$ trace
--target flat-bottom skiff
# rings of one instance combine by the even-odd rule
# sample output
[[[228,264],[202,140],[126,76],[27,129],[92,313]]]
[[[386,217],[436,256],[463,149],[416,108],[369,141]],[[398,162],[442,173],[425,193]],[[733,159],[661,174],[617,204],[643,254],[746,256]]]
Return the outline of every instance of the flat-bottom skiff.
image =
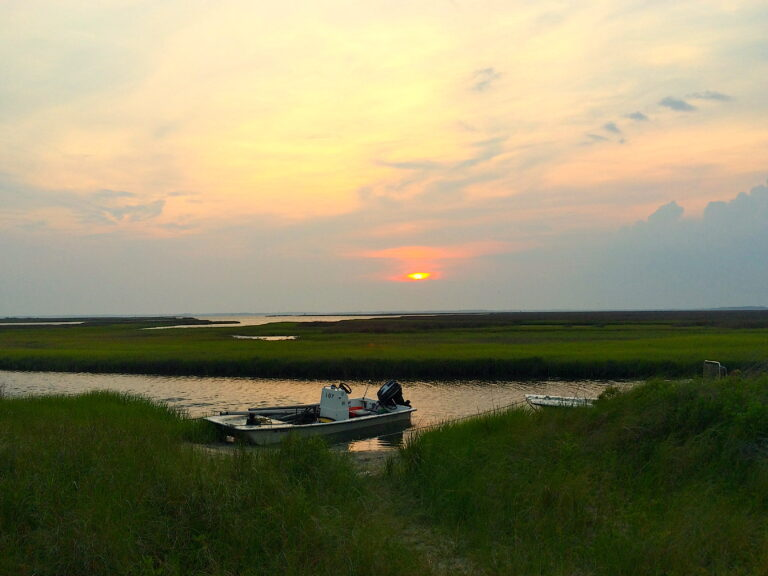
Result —
[[[596,400],[595,398],[579,397],[570,397],[530,394],[525,395],[526,400],[532,407],[571,407],[592,406]]]
[[[222,434],[259,445],[269,445],[278,443],[291,434],[304,437],[316,435],[343,438],[375,436],[386,431],[404,430],[410,426],[412,413],[416,410],[403,398],[401,385],[393,380],[383,385],[377,392],[377,399],[363,397],[350,398],[351,389],[345,384],[325,386],[322,390],[320,402],[316,404],[251,408],[246,411],[232,412],[222,412],[218,415],[205,418],[209,422],[215,424]]]

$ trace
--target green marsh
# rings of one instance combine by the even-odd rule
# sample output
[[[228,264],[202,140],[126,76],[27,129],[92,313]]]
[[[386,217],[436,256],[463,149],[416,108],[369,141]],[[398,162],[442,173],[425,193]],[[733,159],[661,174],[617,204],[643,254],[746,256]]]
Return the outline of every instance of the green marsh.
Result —
[[[768,313],[738,312],[543,313],[448,315],[339,321],[334,323],[277,323],[261,326],[143,330],[153,324],[123,322],[115,324],[96,323],[79,326],[0,326],[0,370],[29,370],[111,372],[183,375],[321,378],[382,378],[393,377],[499,379],[534,378],[639,378],[661,375],[680,377],[698,375],[704,359],[717,359],[732,369],[748,369],[765,361],[768,344]],[[280,341],[239,340],[232,335],[258,336],[275,335],[297,336],[298,340]]]
[[[419,434],[391,459],[382,474],[366,475],[357,470],[349,455],[330,450],[321,442],[288,442],[276,450],[234,450],[224,453],[207,450],[211,430],[165,407],[140,398],[111,393],[92,393],[75,397],[0,398],[0,573],[19,575],[108,574],[150,575],[353,574],[512,574],[566,575],[765,574],[768,554],[768,377],[745,379],[735,377],[720,381],[651,382],[621,394],[607,395],[592,408],[545,411],[515,410],[439,427]]]

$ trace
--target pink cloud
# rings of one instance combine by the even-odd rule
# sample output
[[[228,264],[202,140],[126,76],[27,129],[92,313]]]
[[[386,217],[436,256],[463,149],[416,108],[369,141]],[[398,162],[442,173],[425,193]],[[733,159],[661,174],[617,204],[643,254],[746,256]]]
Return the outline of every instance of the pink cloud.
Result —
[[[363,258],[388,260],[387,271],[384,276],[387,280],[401,282],[408,282],[439,279],[461,268],[463,262],[487,255],[509,252],[515,248],[508,243],[489,241],[445,246],[426,246],[420,245],[402,246],[378,250],[365,251],[357,255]],[[428,276],[417,280],[412,277],[413,273],[428,274]]]

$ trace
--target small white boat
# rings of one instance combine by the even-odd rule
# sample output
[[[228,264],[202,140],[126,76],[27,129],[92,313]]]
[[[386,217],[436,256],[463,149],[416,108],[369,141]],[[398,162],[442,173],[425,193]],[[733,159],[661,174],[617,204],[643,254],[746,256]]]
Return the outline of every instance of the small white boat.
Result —
[[[377,392],[377,399],[363,397],[350,398],[351,389],[345,384],[323,387],[319,403],[299,405],[251,408],[246,411],[234,412],[222,412],[218,415],[204,418],[216,426],[225,435],[259,445],[277,444],[292,433],[303,437],[317,435],[345,438],[373,436],[386,431],[404,430],[410,426],[412,413],[416,410],[403,398],[401,385],[393,380],[383,385]]]
[[[595,398],[555,396],[531,394],[525,396],[526,401],[533,407],[571,407],[592,406],[596,400]]]

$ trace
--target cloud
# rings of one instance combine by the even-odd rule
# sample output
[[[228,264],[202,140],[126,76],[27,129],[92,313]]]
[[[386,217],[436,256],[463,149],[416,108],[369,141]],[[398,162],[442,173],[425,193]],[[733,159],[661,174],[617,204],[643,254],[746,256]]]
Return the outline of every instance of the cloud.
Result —
[[[660,207],[652,214],[648,218],[648,224],[655,225],[669,225],[680,220],[685,210],[675,202],[677,201],[673,201]]]
[[[133,198],[137,196],[133,193],[117,190],[104,189],[96,192],[92,196],[92,198],[108,200],[114,199],[129,198]]]
[[[456,167],[459,169],[470,168],[491,160],[499,156],[504,153],[505,149],[504,145],[508,137],[497,137],[473,143],[472,147],[478,150],[477,154],[463,161],[457,163]]]
[[[645,220],[615,233],[613,240],[603,239],[606,250],[589,266],[605,292],[605,299],[616,304],[624,299],[642,307],[690,308],[768,304],[768,267],[761,264],[768,261],[768,186],[759,186],[728,201],[713,201],[708,204],[702,216],[697,218],[683,218],[684,209],[674,201],[661,206]]]
[[[477,70],[474,74],[473,79],[472,90],[478,92],[484,92],[495,82],[501,77],[501,74],[496,71],[493,67]]]
[[[508,176],[503,159],[497,160],[506,153],[507,136],[494,137],[465,143],[459,157],[450,159],[427,159],[395,161],[377,161],[378,165],[393,168],[406,173],[402,175],[397,175],[394,179],[386,178],[357,189],[358,198],[368,207],[376,205],[379,210],[409,202],[414,203],[410,208],[412,212],[417,211],[423,205],[428,205],[432,210],[436,201],[443,205],[456,203],[465,200],[465,191],[473,185],[493,182]]]
[[[478,151],[465,159],[449,162],[433,160],[395,161],[377,161],[379,165],[406,171],[419,171],[429,173],[438,171],[455,172],[471,168],[495,158],[504,152],[504,144],[508,138],[504,137],[496,137],[476,142],[470,143],[469,147]]]
[[[620,135],[622,134],[622,130],[617,126],[615,122],[608,122],[603,126],[604,130],[615,134]]]
[[[418,196],[421,200],[429,203],[434,202],[459,201],[463,199],[466,189],[476,184],[492,182],[504,177],[503,173],[491,171],[483,171],[469,176],[452,178],[449,176],[435,181],[425,186],[423,192]]]
[[[382,259],[390,261],[389,272],[386,278],[391,281],[402,281],[406,279],[406,274],[417,271],[430,273],[432,279],[440,279],[446,270],[456,267],[459,262],[480,258],[488,255],[509,252],[514,248],[507,243],[494,241],[479,241],[460,244],[437,246],[413,245],[393,247],[356,253],[350,256],[365,259]]]
[[[332,257],[343,249],[384,249],[394,246],[453,246],[491,240],[553,247],[560,239],[583,250],[563,250],[562,277],[527,260],[539,254],[488,254],[463,260],[461,266],[494,258],[513,270],[500,266],[483,278],[490,288],[477,285],[477,306],[553,306],[595,302],[589,292],[565,302],[576,267],[590,268],[609,241],[630,243],[635,234],[640,251],[615,245],[616,267],[623,270],[621,256],[648,263],[649,272],[631,278],[639,285],[664,282],[653,269],[661,257],[647,255],[654,234],[667,252],[702,256],[691,247],[703,237],[733,242],[732,203],[711,204],[704,225],[694,212],[721,195],[722,185],[742,186],[765,168],[768,157],[761,120],[766,117],[766,85],[759,74],[766,52],[759,40],[766,21],[755,0],[737,10],[712,2],[706,10],[680,10],[670,3],[650,2],[642,12],[626,4],[594,3],[585,8],[491,2],[482,10],[463,9],[447,17],[439,3],[398,3],[396,9],[380,10],[370,3],[320,3],[298,13],[289,3],[195,3],[195,10],[175,0],[148,10],[146,3],[8,2],[11,26],[0,27],[5,50],[0,67],[8,81],[0,84],[0,139],[7,144],[0,155],[0,171],[27,185],[0,187],[0,232],[57,246],[66,237],[130,237],[147,242],[145,253],[160,259],[161,245],[179,249],[157,271],[185,279],[161,289],[178,294],[195,291],[195,271],[240,254],[223,278],[199,290],[201,307],[250,308],[254,300],[271,309],[295,305],[366,297],[375,287],[347,289],[351,277],[390,263],[383,258],[352,262]],[[676,217],[673,205],[624,234],[602,235],[594,247],[573,232],[613,229],[674,198],[689,210]],[[604,292],[596,281],[591,290],[614,304],[651,302],[641,290]],[[120,275],[130,247],[97,261],[79,253],[76,258]],[[105,271],[103,292],[123,300]],[[682,112],[667,112],[663,97],[685,104]],[[306,290],[313,282],[309,269],[322,275],[323,289]],[[11,305],[19,293],[0,292],[0,303]],[[1,266],[0,282],[11,282],[11,268]],[[685,114],[685,105],[698,107],[708,114]],[[517,289],[535,269],[528,292]],[[77,299],[77,277],[71,276],[70,293]],[[149,242],[150,234],[167,239],[168,245]],[[736,96],[745,106],[719,105]],[[392,294],[390,307],[405,301],[400,294]],[[457,296],[468,274],[454,283]],[[92,246],[72,241],[73,250]],[[543,285],[553,286],[545,300]]]
[[[78,195],[72,194],[59,196],[59,203],[77,216],[83,222],[93,224],[114,225],[121,222],[130,223],[144,222],[156,218],[162,214],[166,203],[165,199],[142,199],[137,194],[125,191],[104,189],[87,195]]]
[[[117,220],[120,221],[138,222],[148,220],[159,216],[162,214],[165,204],[165,200],[158,200],[142,204],[135,204],[113,208],[105,208],[105,212]]]
[[[768,186],[759,186],[728,201],[710,202],[702,217],[684,217],[684,207],[673,201],[661,206],[645,219],[615,231],[576,234],[572,232],[530,249],[487,255],[487,270],[494,270],[494,285],[502,286],[509,296],[508,309],[687,309],[768,304],[768,234]],[[484,291],[488,301],[494,300],[493,290]]]
[[[452,206],[422,201],[385,205],[366,204],[355,212],[322,220],[280,225],[265,218],[238,228],[223,228],[182,237],[138,238],[126,227],[115,226],[113,233],[90,237],[57,235],[46,232],[8,238],[7,231],[0,229],[0,263],[6,272],[0,276],[0,303],[7,303],[6,314],[27,311],[37,313],[176,313],[219,309],[280,311],[409,310],[476,308],[493,309],[579,308],[584,309],[685,308],[768,303],[768,232],[768,186],[761,186],[724,201],[710,202],[702,217],[687,216],[681,202],[664,202],[645,219],[617,231],[560,230],[579,217],[571,209],[565,217],[545,210],[533,193]],[[102,190],[89,198],[102,197],[103,207],[127,220],[155,201]],[[413,271],[431,272],[435,282],[418,288],[394,281]],[[518,216],[535,207],[539,215],[529,223],[550,226],[533,232]],[[149,300],[142,285],[149,273],[157,289]],[[84,274],[91,280],[85,285],[79,280]],[[212,272],[201,277],[200,268]]]
[[[397,162],[379,161],[379,165],[397,169],[399,170],[424,171],[430,171],[442,168],[444,165],[440,163],[432,161],[409,161]]]
[[[27,230],[60,227],[73,216],[81,222],[92,225],[114,225],[120,222],[133,223],[151,220],[161,215],[165,207],[166,200],[162,198],[143,198],[134,193],[122,190],[104,189],[89,193],[68,190],[42,189],[20,183],[11,178],[0,176],[0,216],[12,217],[13,227]],[[88,228],[89,233],[93,233],[93,228]]]
[[[468,257],[466,248],[446,247],[420,246],[400,246],[398,247],[363,252],[361,256],[368,258],[379,258],[403,260],[447,259]]]
[[[688,93],[687,97],[692,99],[705,100],[719,101],[724,102],[733,100],[729,95],[714,91],[703,91],[705,92],[700,92],[689,94]]]
[[[758,186],[751,189],[749,193],[742,193],[729,202],[722,201],[710,202],[706,207],[703,218],[703,224],[707,233],[710,237],[727,238],[731,241],[738,237],[748,238],[750,244],[758,238],[760,243],[768,246],[768,186]]]
[[[689,112],[697,110],[696,107],[681,99],[670,97],[665,97],[658,103],[660,106],[668,108],[676,111],[680,111]]]

